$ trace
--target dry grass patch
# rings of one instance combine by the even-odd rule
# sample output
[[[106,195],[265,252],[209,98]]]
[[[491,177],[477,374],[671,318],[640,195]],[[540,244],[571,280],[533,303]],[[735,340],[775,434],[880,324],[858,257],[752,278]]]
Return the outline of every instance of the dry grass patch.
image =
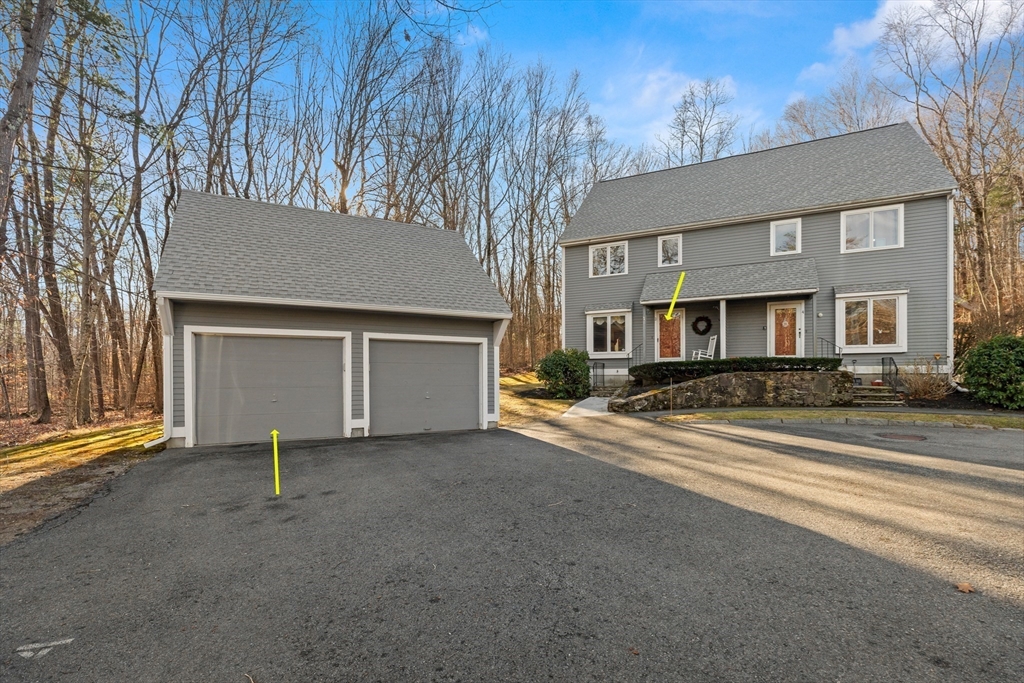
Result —
[[[552,419],[561,416],[566,410],[577,402],[570,399],[549,399],[543,383],[538,380],[534,372],[504,376],[500,378],[501,401],[501,417],[500,426],[504,427],[519,426],[533,422]]]
[[[869,418],[911,422],[951,423],[969,425],[979,425],[997,428],[1024,428],[1024,417],[999,415],[971,415],[949,414],[880,412],[840,410],[810,410],[747,409],[716,412],[690,413],[660,418],[662,422],[677,423],[712,420],[718,421],[764,419],[801,420],[862,418]]]
[[[141,447],[145,443],[162,435],[162,422],[151,420],[116,427],[77,431],[60,437],[0,450],[0,546],[67,510],[87,502],[107,482],[163,448],[159,447],[146,451]]]

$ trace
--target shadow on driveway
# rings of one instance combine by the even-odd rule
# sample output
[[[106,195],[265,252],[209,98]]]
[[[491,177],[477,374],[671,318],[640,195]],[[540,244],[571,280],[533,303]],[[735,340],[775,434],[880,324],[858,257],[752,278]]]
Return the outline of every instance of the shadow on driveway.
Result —
[[[955,593],[946,581],[800,526],[655,478],[617,467],[524,434],[502,431],[368,439],[322,444],[283,444],[281,498],[274,498],[268,446],[170,451],[136,467],[86,508],[0,550],[0,678],[7,680],[153,680],[202,681],[367,680],[1007,680],[1024,667],[1023,609],[988,595]],[[37,659],[17,656],[16,647],[75,638]],[[614,429],[603,433],[609,448],[625,448]],[[648,438],[673,440],[659,431]]]

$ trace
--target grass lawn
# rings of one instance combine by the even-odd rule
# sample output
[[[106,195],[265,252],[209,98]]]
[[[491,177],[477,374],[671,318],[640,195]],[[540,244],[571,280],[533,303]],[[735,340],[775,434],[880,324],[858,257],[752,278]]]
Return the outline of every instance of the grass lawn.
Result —
[[[823,419],[872,418],[897,421],[945,423],[952,423],[970,425],[981,425],[997,428],[1024,428],[1024,417],[1000,415],[975,415],[857,411],[830,409],[825,410],[795,409],[750,408],[724,411],[690,413],[660,418],[663,422],[676,423],[713,420],[719,421],[760,419],[805,420]]]
[[[88,500],[110,479],[123,473],[133,465],[159,451],[161,446],[147,451],[141,445],[162,435],[162,421],[148,420],[119,426],[76,431],[67,435],[19,445],[0,450],[0,546],[55,516]]]
[[[501,420],[499,424],[503,427],[518,426],[536,421],[557,418],[578,401],[567,399],[555,399],[547,398],[543,383],[539,381],[533,372],[500,377]]]

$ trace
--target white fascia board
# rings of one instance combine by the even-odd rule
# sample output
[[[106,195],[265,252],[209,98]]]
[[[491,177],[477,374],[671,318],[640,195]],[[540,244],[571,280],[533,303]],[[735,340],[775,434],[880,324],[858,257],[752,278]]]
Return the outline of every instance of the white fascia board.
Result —
[[[662,226],[641,230],[558,242],[563,247],[594,244],[630,238],[664,234],[673,231],[685,231],[778,219],[841,210],[873,207],[882,202],[897,203],[933,197],[944,197],[949,195],[949,189],[944,189],[915,194],[876,198],[868,200],[804,207],[791,210],[710,220],[688,224]]]
[[[708,301],[751,299],[765,298],[769,297],[799,295],[812,294],[820,290],[816,288],[812,289],[793,290],[770,292],[762,292],[747,294],[728,295],[724,296],[719,295],[695,298],[678,299],[676,303],[684,303]],[[672,303],[671,299],[663,300],[647,300],[639,301],[643,305],[663,305]]]
[[[423,315],[446,317],[469,318],[493,320],[511,319],[511,312],[505,313],[437,309],[410,307],[398,307],[321,301],[230,295],[166,291],[156,292],[156,296],[177,301],[192,301],[216,303],[229,303],[335,309],[384,313]]]

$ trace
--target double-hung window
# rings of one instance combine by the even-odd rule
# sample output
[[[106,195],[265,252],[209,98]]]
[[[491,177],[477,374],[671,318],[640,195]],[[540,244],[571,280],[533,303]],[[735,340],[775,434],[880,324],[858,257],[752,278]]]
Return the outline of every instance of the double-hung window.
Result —
[[[901,248],[903,244],[903,204],[874,208],[845,211],[841,213],[841,252],[846,253],[884,249]]]
[[[905,352],[907,343],[907,291],[894,291],[866,294],[845,294],[836,297],[836,338],[844,353]]]
[[[590,277],[600,277],[623,274],[627,274],[627,242],[590,246]]]
[[[590,355],[595,358],[604,358],[625,357],[631,349],[631,312],[627,310],[593,312],[587,314],[587,348]]]
[[[658,240],[659,267],[670,266],[675,266],[681,264],[681,234],[676,235],[660,236]]]
[[[801,218],[775,221],[770,224],[771,234],[771,255],[801,254]]]

